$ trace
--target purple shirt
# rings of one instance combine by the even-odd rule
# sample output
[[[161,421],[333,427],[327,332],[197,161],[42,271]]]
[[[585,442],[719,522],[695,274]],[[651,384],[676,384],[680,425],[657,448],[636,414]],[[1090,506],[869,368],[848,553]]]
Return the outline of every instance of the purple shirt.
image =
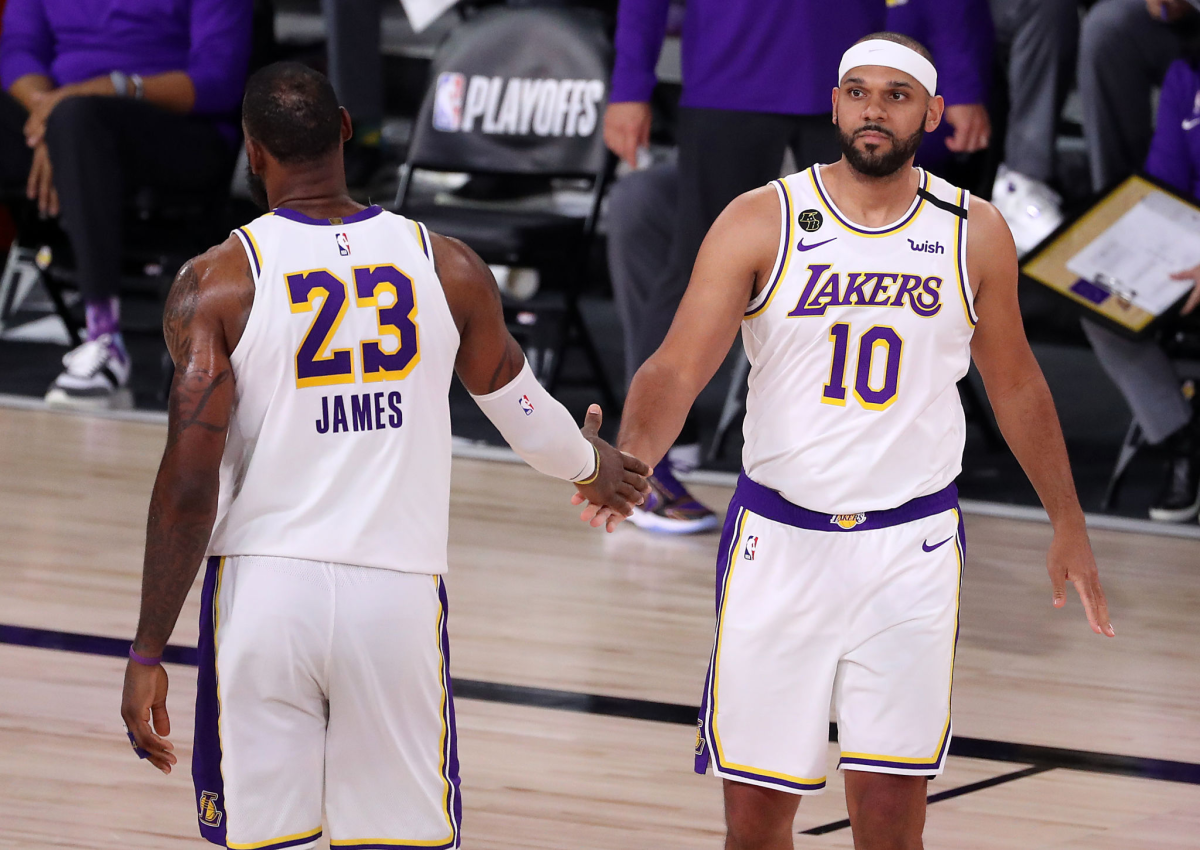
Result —
[[[8,0],[0,40],[0,84],[7,90],[19,78],[28,74],[43,74],[61,86],[109,74],[114,70],[145,76],[172,71],[186,71],[195,87],[194,114],[228,117],[236,113],[241,99],[250,52],[253,0]]]
[[[1185,60],[1177,60],[1169,67],[1162,85],[1154,134],[1145,167],[1147,173],[1171,186],[1186,196],[1200,199],[1200,72]]]
[[[887,28],[888,10],[884,0],[688,0],[682,34],[683,106],[793,114],[821,114],[831,110],[831,91],[837,84],[837,69],[842,53],[860,37]],[[654,70],[666,30],[669,0],[620,0],[616,36],[616,60],[613,74],[611,101],[648,101],[656,81]],[[963,18],[963,0],[909,0],[931,6],[929,13],[922,15],[924,29],[939,46],[928,45],[948,70],[978,63],[969,56],[974,44],[955,33]],[[968,5],[986,7],[986,0],[969,0]],[[955,76],[939,67],[939,78]],[[964,88],[963,96],[978,96]],[[951,102],[981,102],[977,99]]]

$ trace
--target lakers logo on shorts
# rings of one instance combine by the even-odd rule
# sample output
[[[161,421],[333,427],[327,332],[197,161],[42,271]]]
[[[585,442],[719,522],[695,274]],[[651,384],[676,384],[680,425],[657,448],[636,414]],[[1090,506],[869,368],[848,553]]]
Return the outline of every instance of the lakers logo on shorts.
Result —
[[[223,814],[217,806],[218,793],[207,791],[202,791],[199,803],[199,819],[204,825],[212,827],[219,827]]]
[[[854,514],[841,514],[831,516],[830,523],[836,524],[843,529],[849,530],[866,521],[866,514],[861,512]]]
[[[698,727],[696,739],[695,750],[695,755],[701,755],[704,753],[705,743],[703,736],[703,719],[698,720]]]

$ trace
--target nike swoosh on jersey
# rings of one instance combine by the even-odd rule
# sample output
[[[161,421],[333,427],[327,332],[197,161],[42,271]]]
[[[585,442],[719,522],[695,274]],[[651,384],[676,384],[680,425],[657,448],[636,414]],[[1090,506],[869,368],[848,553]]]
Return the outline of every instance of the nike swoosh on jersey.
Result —
[[[1184,131],[1189,131],[1191,130],[1200,124],[1200,117],[1196,117],[1189,119],[1184,119],[1182,122],[1182,127]]]
[[[836,240],[837,236],[822,242],[809,245],[805,245],[802,238],[798,241],[797,248],[798,251],[805,252],[822,246]]]
[[[953,539],[953,535],[944,540],[931,546],[925,540],[922,544],[923,551],[927,552],[931,552]]]

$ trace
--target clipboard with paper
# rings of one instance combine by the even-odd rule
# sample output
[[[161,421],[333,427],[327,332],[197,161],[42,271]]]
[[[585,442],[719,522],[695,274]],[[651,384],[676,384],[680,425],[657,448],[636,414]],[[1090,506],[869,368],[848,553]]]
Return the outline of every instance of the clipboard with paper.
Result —
[[[1190,280],[1173,280],[1171,274],[1200,265],[1200,206],[1156,181],[1143,176],[1130,176],[1075,220],[1059,228],[1021,262],[1021,273],[1073,302],[1091,317],[1128,336],[1143,336],[1187,297],[1193,285]]]

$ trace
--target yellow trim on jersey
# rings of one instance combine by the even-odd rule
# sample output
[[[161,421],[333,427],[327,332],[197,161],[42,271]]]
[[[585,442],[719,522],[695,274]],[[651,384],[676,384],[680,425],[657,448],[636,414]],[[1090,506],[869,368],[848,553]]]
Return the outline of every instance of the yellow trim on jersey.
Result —
[[[839,758],[852,758],[875,761],[895,762],[935,768],[943,758],[949,754],[946,739],[951,730],[953,675],[956,655],[959,626],[961,587],[965,556],[959,531],[963,521],[960,508],[953,508],[956,520],[954,539],[955,550],[959,568],[959,577],[956,594],[954,640],[948,680],[947,715],[939,741],[932,758],[916,758],[842,751]]]
[[[322,831],[322,826],[317,826],[316,828],[289,835],[282,836],[263,841],[251,843],[237,843],[227,840],[226,845],[229,850],[255,850],[286,842],[318,837]]]
[[[795,207],[791,197],[790,190],[785,179],[779,179],[774,182],[782,188],[783,192],[784,207],[782,211],[784,236],[783,254],[781,258],[779,267],[768,288],[766,297],[760,306],[748,312],[744,313],[743,320],[755,318],[763,314],[767,309],[780,289],[787,273],[790,263],[794,233],[792,229],[792,217]]]
[[[965,315],[970,327],[974,328],[977,323],[977,317],[974,313],[972,305],[968,297],[968,279],[966,271],[966,247],[962,239],[962,234],[968,223],[966,217],[956,220],[955,227],[955,263],[956,275]],[[958,206],[962,208],[965,193],[963,189],[959,188],[956,202]]]
[[[432,260],[432,256],[430,247],[425,237],[424,229],[420,223],[415,221],[410,222],[413,224],[416,230],[419,243],[422,250],[428,259]]]
[[[244,226],[237,229],[247,235],[251,244],[252,249],[258,262],[258,272],[256,276],[260,275],[264,266],[264,256],[252,232],[250,231],[249,226]]]
[[[915,222],[925,207],[925,199],[919,195],[916,196],[916,203],[899,224],[888,226],[882,229],[874,230],[860,227],[845,219],[834,207],[832,198],[827,199],[818,173],[819,165],[813,165],[809,170],[809,176],[819,202],[842,228],[855,235],[867,238],[878,238],[898,234]],[[920,188],[928,191],[929,173],[921,168]]]

